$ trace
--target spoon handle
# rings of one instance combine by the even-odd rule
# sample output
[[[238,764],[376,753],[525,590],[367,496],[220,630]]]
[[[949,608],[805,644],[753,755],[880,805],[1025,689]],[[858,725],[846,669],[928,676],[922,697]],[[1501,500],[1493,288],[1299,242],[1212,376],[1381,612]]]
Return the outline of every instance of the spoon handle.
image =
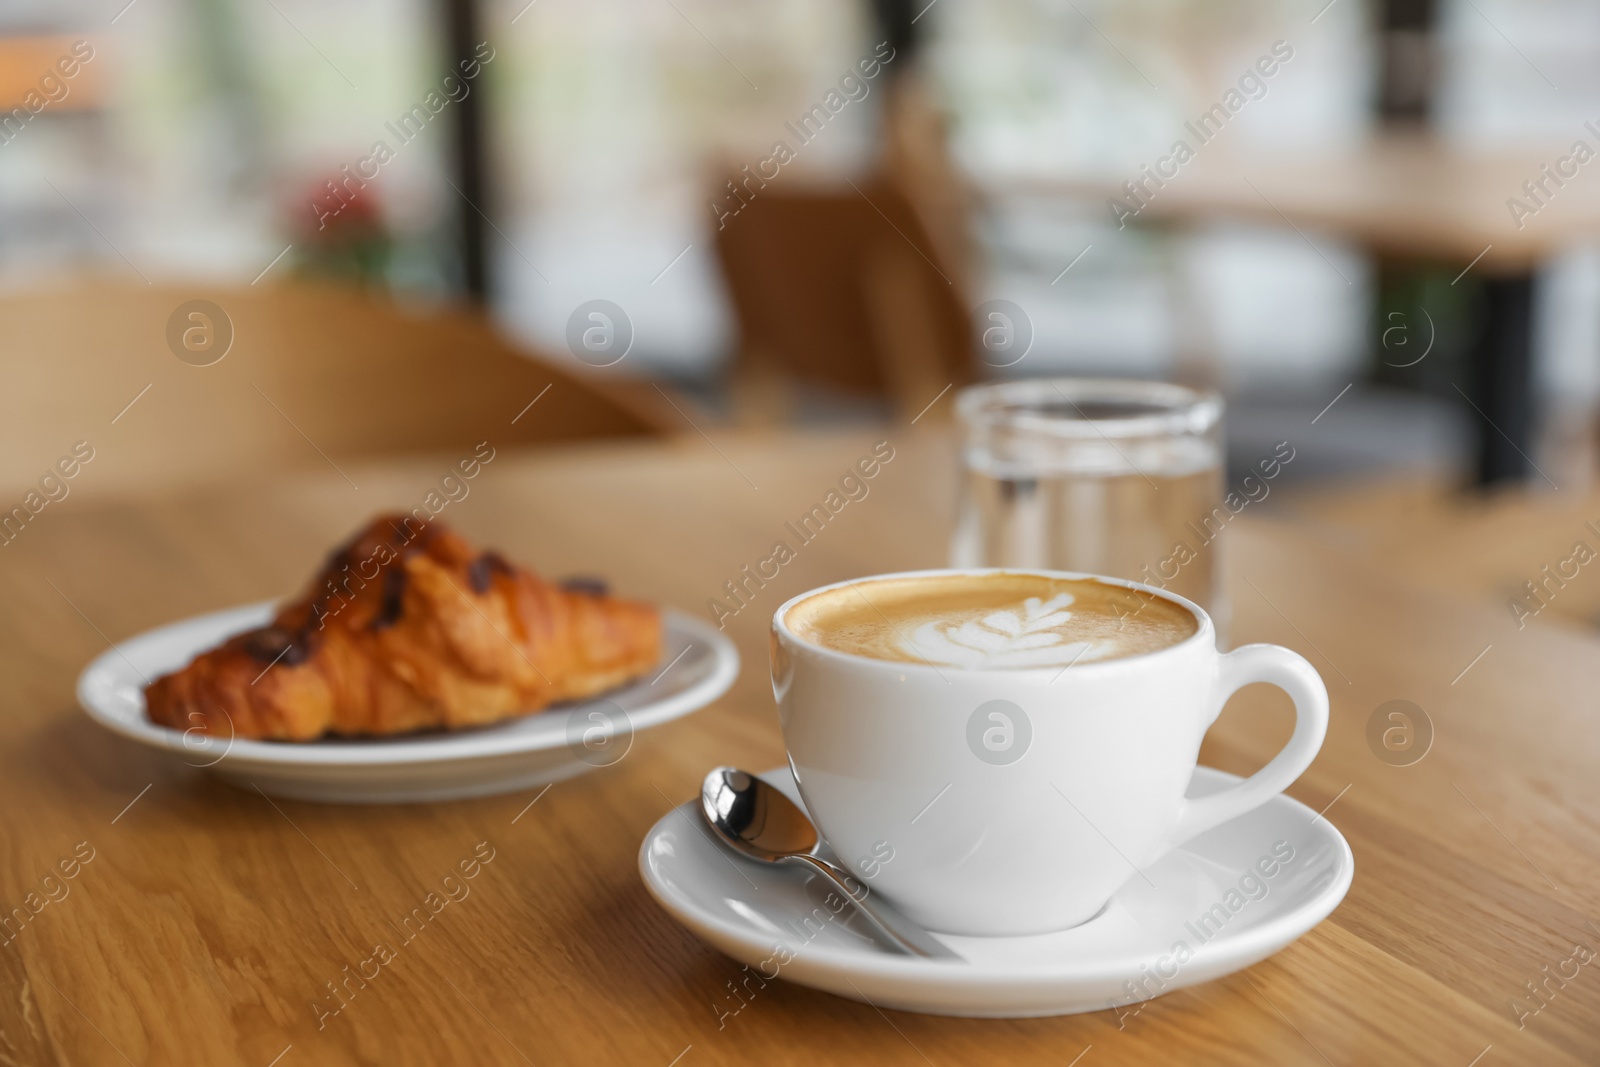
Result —
[[[926,958],[960,960],[960,956],[946,947],[927,932],[869,890],[858,898],[849,886],[849,876],[832,864],[814,855],[801,853],[788,856],[788,860],[806,865],[830,880],[856,907],[887,941],[905,953]],[[865,884],[858,881],[857,886],[866,890]]]

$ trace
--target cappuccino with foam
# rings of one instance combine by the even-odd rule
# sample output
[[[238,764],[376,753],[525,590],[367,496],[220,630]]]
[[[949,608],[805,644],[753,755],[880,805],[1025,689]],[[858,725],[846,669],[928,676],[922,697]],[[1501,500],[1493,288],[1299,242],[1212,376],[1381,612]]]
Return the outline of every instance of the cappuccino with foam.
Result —
[[[993,572],[899,577],[859,582],[823,591],[791,607],[783,621],[798,637],[824,648],[874,659],[971,669],[1049,668],[1135,656],[1179,644],[1200,629],[1196,616],[1180,604],[1145,591],[1087,578],[1069,578],[1017,572]]]
[[[926,930],[980,937],[1016,937],[1067,929],[1096,916],[1130,876],[1186,842],[1259,807],[1294,781],[1316,757],[1327,726],[1328,696],[1313,667],[1288,649],[1258,644],[1218,653],[1213,625],[1203,610],[1153,588],[1080,574],[1014,569],[951,570],[882,575],[811,590],[777,607],[772,626],[771,677],[790,770],[817,828],[847,869],[873,872],[872,890]],[[1280,687],[1292,698],[1298,720],[1287,745],[1251,778],[1188,797],[1203,738],[1232,692],[1259,681]],[[885,841],[893,845],[893,862],[882,862]]]

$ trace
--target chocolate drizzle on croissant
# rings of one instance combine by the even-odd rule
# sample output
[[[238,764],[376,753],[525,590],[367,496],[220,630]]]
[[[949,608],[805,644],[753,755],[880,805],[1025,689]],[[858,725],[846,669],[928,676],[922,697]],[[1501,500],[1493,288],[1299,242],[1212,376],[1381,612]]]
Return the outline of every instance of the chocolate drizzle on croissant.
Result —
[[[381,629],[395,624],[400,618],[403,610],[406,581],[406,573],[403,567],[391,567],[383,572],[382,595],[379,612],[369,626],[373,629]]]
[[[605,579],[593,576],[575,575],[562,578],[558,583],[563,590],[571,592],[594,596],[605,596],[609,591],[609,586]]]
[[[513,568],[495,551],[486,551],[477,557],[468,567],[468,578],[473,591],[480,594],[488,593],[495,573],[510,575],[514,574]]]
[[[296,666],[305,661],[310,653],[310,634],[304,630],[292,632],[276,625],[270,625],[244,635],[244,648],[258,661],[265,664],[279,664],[290,667]]]

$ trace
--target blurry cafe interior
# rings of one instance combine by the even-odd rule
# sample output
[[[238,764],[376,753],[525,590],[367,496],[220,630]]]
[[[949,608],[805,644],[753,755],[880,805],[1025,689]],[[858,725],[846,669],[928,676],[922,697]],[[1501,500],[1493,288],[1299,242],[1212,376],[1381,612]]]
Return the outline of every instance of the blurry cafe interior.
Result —
[[[262,356],[314,419],[368,408],[339,449],[379,455],[439,446],[441,431],[403,405],[426,402],[435,381],[388,374],[389,416],[316,387],[306,373],[377,375],[397,343],[471,390],[470,347],[578,376],[598,394],[633,397],[650,431],[676,437],[703,428],[837,427],[910,421],[944,385],[1054,375],[1164,379],[1219,389],[1227,398],[1228,459],[1238,470],[1350,385],[1275,489],[1368,488],[1358,525],[1383,521],[1377,500],[1428,511],[1471,505],[1459,490],[1530,485],[1579,489],[1592,477],[1600,340],[1585,177],[1545,176],[1588,132],[1592,13],[1583,4],[1331,3],[1299,38],[1288,30],[1300,6],[1269,1],[1072,5],[846,2],[764,8],[458,3],[316,5],[138,1],[108,15],[99,4],[14,2],[1,15],[0,273],[11,362],[33,378],[15,391],[8,481],[22,489],[53,446],[27,431],[65,417],[82,385],[114,402],[126,384],[93,335],[205,291],[282,335]],[[278,432],[268,410],[217,417],[228,447],[264,470],[319,459]],[[626,357],[580,360],[567,342],[574,310],[595,299],[621,309]],[[157,447],[127,465],[141,484],[183,486],[228,470],[217,454],[167,455]],[[976,310],[992,299],[1014,304],[1026,354],[985,352]],[[318,332],[354,315],[370,344]],[[924,417],[948,421],[950,395]]]
[[[1600,1054],[1600,977],[1573,978],[1562,961],[1600,938],[1594,682],[1600,644],[1600,335],[1600,109],[1600,7],[1572,0],[774,0],[7,0],[0,10],[0,654],[12,687],[0,787],[15,821],[0,886],[8,910],[80,839],[100,855],[13,938],[0,1034],[24,1062],[445,1062],[449,1047],[487,1062],[746,1062],[758,1058],[848,1062],[1061,1062],[1296,1062],[1519,1063],[1593,1063]],[[729,1000],[746,971],[669,918],[639,879],[639,842],[720,763],[761,771],[786,762],[768,669],[771,616],[790,597],[846,578],[957,565],[1047,567],[1146,582],[1192,598],[1214,615],[1221,647],[1272,641],[1307,657],[1332,695],[1323,753],[1288,793],[1349,837],[1357,872],[1333,916],[1268,961],[1125,1010],[993,1023],[882,1009],[779,978]],[[577,576],[693,617],[737,647],[739,678],[703,711],[638,735],[614,767],[469,799],[344,805],[212,774],[181,731],[158,753],[79,712],[78,673],[156,626],[296,593],[338,546],[385,513],[437,521],[553,581]],[[345,965],[481,839],[497,857],[434,924],[448,929],[334,1001]],[[1289,738],[1288,701],[1257,686],[1230,703],[1200,750],[1201,763],[1249,775]],[[1195,401],[1200,458],[1099,425],[1160,409],[1170,387]],[[1021,431],[984,420],[1008,397],[1100,458],[1035,472]],[[1424,758],[1398,759],[1372,717],[1397,700],[1428,724]],[[1566,977],[1559,996],[1532,993],[1546,964]],[[175,994],[190,1021],[161,1020]]]

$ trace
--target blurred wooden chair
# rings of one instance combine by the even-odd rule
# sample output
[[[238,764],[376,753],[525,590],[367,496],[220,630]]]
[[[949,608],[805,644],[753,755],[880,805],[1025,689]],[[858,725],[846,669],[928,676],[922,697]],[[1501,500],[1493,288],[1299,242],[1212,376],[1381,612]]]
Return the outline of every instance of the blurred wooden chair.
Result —
[[[278,471],[379,454],[469,452],[477,442],[505,445],[661,434],[682,430],[681,419],[650,385],[596,373],[579,374],[524,351],[503,337],[482,313],[462,307],[409,312],[382,298],[330,287],[290,286],[235,289],[163,286],[83,288],[0,297],[0,490],[26,489],[77,440],[95,448],[94,487],[144,491],[209,480],[258,477]],[[201,319],[177,315],[180,306],[198,299],[223,309],[225,323],[201,309]],[[220,361],[206,364],[231,327],[232,343]]]
[[[872,176],[852,184],[820,183],[788,172],[762,185],[744,184],[742,204],[715,232],[715,248],[732,298],[741,339],[733,371],[738,419],[759,422],[781,421],[795,383],[888,399],[898,416],[913,417],[949,385],[966,383],[976,377],[968,294],[965,203],[945,154],[936,121],[913,78],[894,83],[885,112],[884,151]]]

